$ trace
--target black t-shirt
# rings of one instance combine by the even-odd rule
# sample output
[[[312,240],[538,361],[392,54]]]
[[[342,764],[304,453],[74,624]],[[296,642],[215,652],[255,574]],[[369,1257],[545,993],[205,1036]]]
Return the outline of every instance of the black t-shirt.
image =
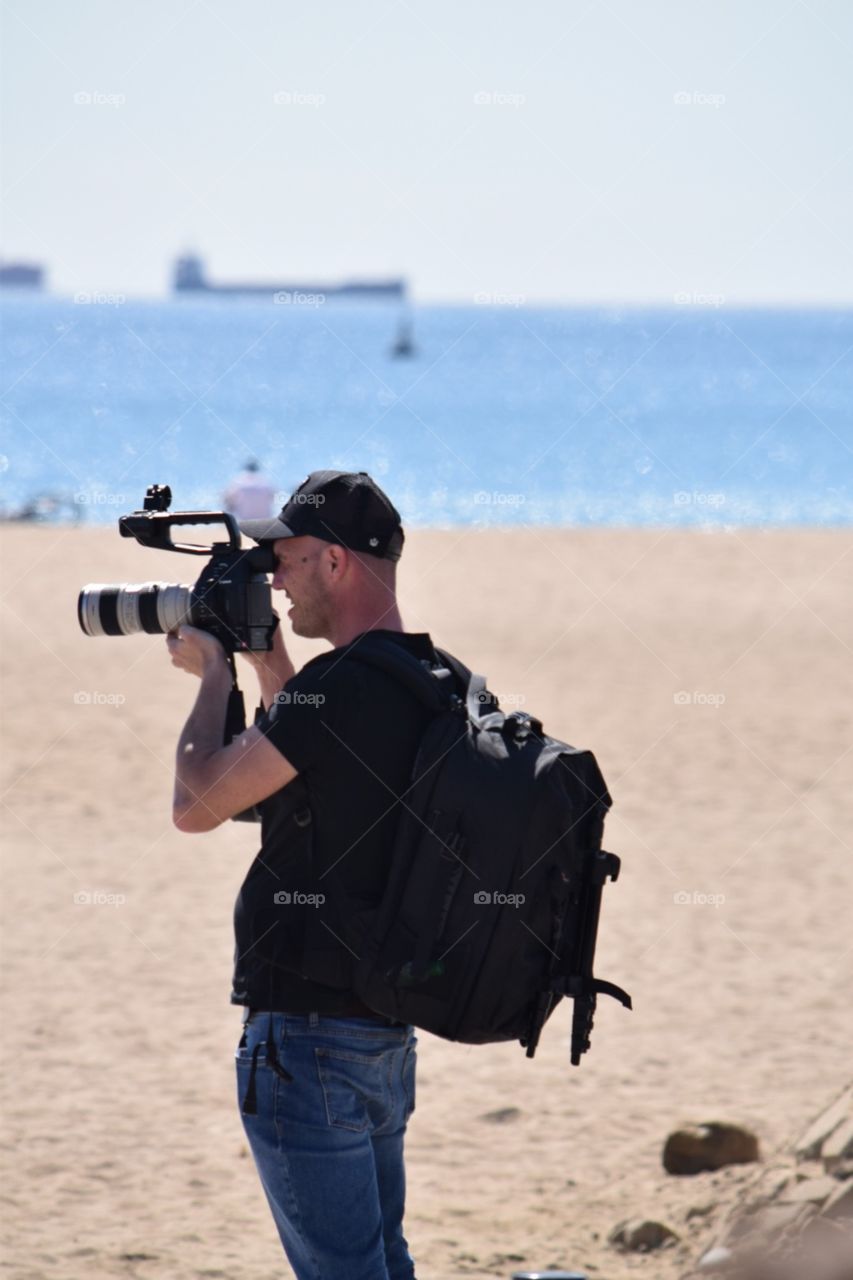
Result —
[[[415,756],[431,712],[399,680],[352,657],[362,637],[311,660],[287,684],[257,726],[299,772],[296,779],[260,804],[262,846],[243,883],[235,909],[235,961],[232,1003],[286,1012],[362,1013],[364,1009],[350,991],[339,984],[321,985],[298,975],[298,964],[307,929],[327,940],[331,962],[345,958],[332,929],[324,926],[311,897],[329,887],[329,868],[334,874],[339,900],[345,898],[348,910],[369,909],[379,903],[388,872],[399,807],[397,799],[410,785]],[[429,634],[382,631],[373,634],[392,639],[418,658],[437,661]]]

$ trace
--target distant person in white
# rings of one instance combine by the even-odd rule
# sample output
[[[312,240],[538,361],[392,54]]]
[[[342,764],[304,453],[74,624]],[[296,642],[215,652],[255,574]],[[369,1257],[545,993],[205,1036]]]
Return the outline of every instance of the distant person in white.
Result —
[[[258,460],[249,459],[244,468],[233,480],[223,495],[224,509],[236,516],[238,520],[259,519],[272,517],[276,494],[276,490],[262,472]]]

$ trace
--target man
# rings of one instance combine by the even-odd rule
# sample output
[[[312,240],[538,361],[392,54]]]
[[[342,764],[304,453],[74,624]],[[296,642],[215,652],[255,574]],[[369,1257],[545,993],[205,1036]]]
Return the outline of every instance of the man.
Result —
[[[178,743],[173,821],[184,832],[204,832],[257,803],[261,812],[262,846],[237,897],[233,1002],[244,1006],[244,1032],[237,1051],[238,1094],[247,1135],[284,1248],[298,1280],[412,1280],[415,1271],[402,1230],[405,1191],[403,1143],[407,1121],[415,1106],[415,1040],[414,1029],[377,1016],[347,989],[347,951],[338,912],[356,914],[377,904],[387,875],[400,797],[410,785],[414,759],[429,713],[401,683],[356,658],[365,634],[377,631],[422,659],[437,661],[429,634],[405,633],[396,600],[394,575],[405,537],[396,508],[366,473],[314,472],[291,496],[277,519],[242,522],[242,532],[273,547],[277,560],[272,586],[291,601],[287,614],[296,635],[327,640],[334,648],[308,662],[297,675],[278,626],[270,654],[248,655],[260,683],[264,715],[228,747],[221,746],[230,678],[222,647],[211,634],[186,626],[166,640],[174,665],[201,678],[199,695]],[[328,982],[318,983],[299,974],[308,947],[327,962]]]
[[[243,470],[231,482],[223,495],[223,503],[225,510],[235,515],[239,520],[243,519],[270,518],[274,509],[275,491],[273,484],[262,474],[259,461],[252,458],[247,461]]]

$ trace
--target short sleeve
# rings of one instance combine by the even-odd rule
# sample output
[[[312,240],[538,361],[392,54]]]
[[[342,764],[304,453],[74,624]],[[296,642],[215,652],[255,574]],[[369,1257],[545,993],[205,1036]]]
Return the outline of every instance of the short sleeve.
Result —
[[[341,726],[351,715],[359,696],[357,682],[347,678],[352,674],[352,664],[344,661],[328,662],[314,660],[289,680],[266,712],[257,722],[257,727],[299,773],[318,767],[341,746]]]

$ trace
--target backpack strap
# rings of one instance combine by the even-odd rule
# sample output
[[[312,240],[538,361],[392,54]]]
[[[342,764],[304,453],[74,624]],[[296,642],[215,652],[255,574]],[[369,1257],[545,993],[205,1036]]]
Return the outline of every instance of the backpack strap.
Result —
[[[482,710],[476,694],[486,685],[483,677],[474,677],[463,664],[443,651],[435,648],[438,664],[417,657],[393,640],[367,632],[347,652],[346,657],[387,673],[415,695],[423,705],[435,714],[463,707],[472,698],[476,716]],[[414,955],[407,963],[399,980],[404,985],[421,980],[429,971],[433,949],[443,930],[449,909],[464,868],[459,852],[464,843],[458,829],[459,813],[445,814],[434,810],[425,822],[418,819],[427,834],[419,836],[423,843],[423,856],[431,865],[434,872]],[[460,723],[460,730],[464,736],[465,726]]]
[[[486,688],[486,677],[473,673],[460,661],[446,651],[436,647],[435,652],[454,676],[465,700],[469,717],[476,720],[487,710],[496,706],[496,701]]]
[[[436,666],[417,658],[395,642],[368,632],[347,652],[347,657],[381,670],[399,680],[428,708],[436,713],[452,708],[455,699],[465,702],[470,718],[479,719],[489,698],[486,689],[484,677],[472,674],[468,668],[443,650],[435,649],[436,654],[443,665]]]

